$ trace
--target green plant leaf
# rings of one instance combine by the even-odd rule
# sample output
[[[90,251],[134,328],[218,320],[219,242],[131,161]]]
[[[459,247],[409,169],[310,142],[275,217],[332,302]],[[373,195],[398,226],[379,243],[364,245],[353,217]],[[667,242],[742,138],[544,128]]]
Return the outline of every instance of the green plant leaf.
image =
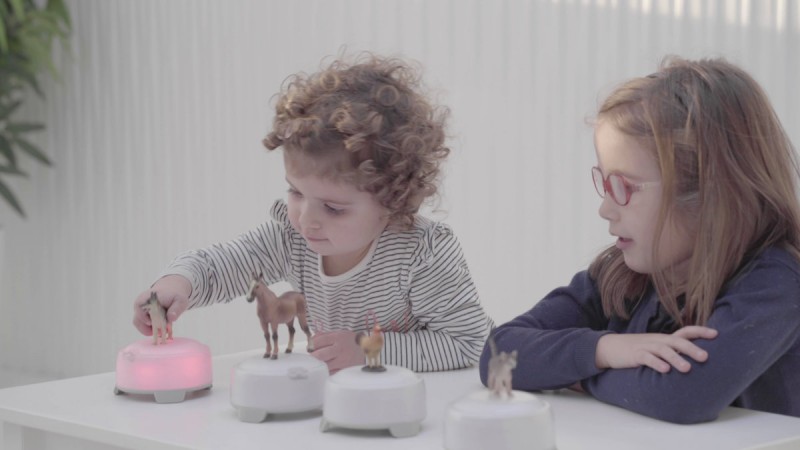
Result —
[[[7,118],[21,105],[22,101],[18,100],[0,108],[0,120],[3,120]]]
[[[4,19],[0,16],[0,53],[8,53],[8,41],[5,28]]]
[[[10,166],[16,166],[17,162],[15,154],[12,148],[10,143],[6,137],[0,134],[0,153],[5,157],[7,161]]]
[[[25,214],[23,209],[16,197],[7,185],[0,179],[0,194],[13,209],[23,218],[25,218]]]
[[[48,0],[46,7],[46,10],[55,13],[61,20],[65,26],[67,32],[71,31],[72,27],[71,18],[67,8],[63,1],[64,0]]]
[[[16,19],[20,21],[24,19],[25,15],[25,9],[22,0],[8,0],[11,6],[13,12],[16,17]]]
[[[45,68],[52,75],[57,77],[57,71],[52,62],[49,46],[50,42],[48,39],[46,45],[37,34],[28,35],[22,32],[19,36],[19,41],[23,48],[25,53],[29,56],[29,63],[33,70],[38,72],[39,68]]]
[[[25,177],[29,176],[24,172],[18,169],[17,167],[13,166],[0,166],[0,173],[2,173],[20,176]]]
[[[22,62],[15,58],[11,57],[4,61],[0,58],[0,73],[7,73],[6,79],[18,79],[25,83],[35,91],[40,98],[44,98],[44,94],[40,87],[35,73]]]
[[[21,152],[44,165],[52,165],[50,158],[39,146],[33,144],[26,134],[44,129],[44,124],[29,122],[13,122],[10,119],[32,89],[41,99],[45,97],[38,82],[42,72],[47,72],[57,80],[61,79],[52,50],[54,41],[59,41],[64,49],[64,54],[69,55],[69,36],[72,31],[72,21],[65,0],[0,0],[0,128],[0,203],[6,201],[20,216],[25,217],[24,210],[6,180],[6,176],[27,176],[17,165]]]
[[[43,130],[45,128],[43,124],[39,123],[27,122],[18,122],[16,123],[9,123],[6,128],[7,131],[13,134],[19,134]]]
[[[20,138],[16,138],[14,142],[18,145],[21,150],[22,150],[30,156],[39,161],[43,164],[47,166],[52,166],[52,163],[49,159],[39,148],[35,146],[31,143],[25,140]]]

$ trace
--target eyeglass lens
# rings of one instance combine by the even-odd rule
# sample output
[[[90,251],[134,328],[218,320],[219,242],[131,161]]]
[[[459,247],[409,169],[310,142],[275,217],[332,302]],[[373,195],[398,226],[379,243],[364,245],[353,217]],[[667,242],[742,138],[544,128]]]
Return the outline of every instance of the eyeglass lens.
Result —
[[[602,173],[599,168],[595,167],[592,170],[593,179],[596,190],[601,197],[604,197],[607,192],[611,195],[613,200],[620,205],[625,205],[628,200],[627,186],[623,178],[619,175],[613,174],[604,179]]]

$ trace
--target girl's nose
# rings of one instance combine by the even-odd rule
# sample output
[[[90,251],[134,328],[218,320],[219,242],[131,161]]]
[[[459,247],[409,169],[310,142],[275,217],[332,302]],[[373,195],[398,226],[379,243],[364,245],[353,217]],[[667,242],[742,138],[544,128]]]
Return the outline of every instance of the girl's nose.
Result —
[[[300,224],[303,229],[312,228],[312,229],[320,227],[320,223],[315,213],[307,204],[301,211],[299,219]]]
[[[608,221],[614,221],[618,219],[618,211],[619,205],[612,199],[610,195],[607,195],[603,197],[601,204],[599,208],[598,213],[600,217]]]

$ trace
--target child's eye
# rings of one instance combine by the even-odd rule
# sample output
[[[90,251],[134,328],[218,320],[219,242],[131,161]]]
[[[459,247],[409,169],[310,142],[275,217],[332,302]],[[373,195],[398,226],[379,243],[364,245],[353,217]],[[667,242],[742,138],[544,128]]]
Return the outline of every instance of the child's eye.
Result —
[[[327,212],[333,215],[338,215],[342,214],[346,210],[333,207],[327,204],[324,204],[325,208]]]
[[[300,192],[293,188],[289,188],[287,191],[290,196],[302,196],[302,194]]]

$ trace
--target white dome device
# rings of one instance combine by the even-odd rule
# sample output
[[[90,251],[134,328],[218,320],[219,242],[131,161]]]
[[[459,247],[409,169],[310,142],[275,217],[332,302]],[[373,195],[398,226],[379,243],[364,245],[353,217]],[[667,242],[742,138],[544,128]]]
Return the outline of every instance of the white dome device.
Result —
[[[448,450],[479,450],[497,448],[509,450],[555,450],[555,438],[553,418],[549,404],[530,393],[512,390],[512,372],[516,365],[518,354],[516,350],[509,352],[499,351],[492,335],[486,340],[492,354],[487,367],[487,389],[474,392],[448,406],[445,419],[444,447]]]
[[[325,383],[328,378],[328,369],[326,364],[307,354],[299,353],[287,353],[275,359],[256,357],[247,359],[237,364],[231,371],[230,400],[237,413],[238,418],[244,422],[257,423],[266,420],[269,414],[294,413],[321,409],[323,404],[323,395]]]
[[[446,411],[444,439],[444,448],[448,450],[482,450],[494,448],[512,450],[552,450],[556,448],[553,418],[549,404],[541,400],[533,394],[521,391],[513,391],[510,397],[498,397],[488,390],[481,390],[472,393],[451,404]]]
[[[410,437],[419,433],[422,421],[426,416],[426,395],[424,381],[420,376],[408,369],[387,364],[384,371],[375,371],[365,370],[360,366],[349,367],[338,372],[330,377],[325,385],[323,415],[319,429],[324,432],[336,427],[367,430],[388,429],[393,437]]]
[[[408,437],[417,435],[421,428],[421,421],[426,417],[426,398],[424,382],[420,376],[406,368],[380,364],[380,354],[385,340],[381,328],[376,319],[371,334],[360,333],[356,334],[356,342],[364,352],[366,365],[348,367],[338,372],[329,378],[325,385],[323,415],[319,429],[324,432],[336,427],[367,430],[388,429],[393,437]]]

